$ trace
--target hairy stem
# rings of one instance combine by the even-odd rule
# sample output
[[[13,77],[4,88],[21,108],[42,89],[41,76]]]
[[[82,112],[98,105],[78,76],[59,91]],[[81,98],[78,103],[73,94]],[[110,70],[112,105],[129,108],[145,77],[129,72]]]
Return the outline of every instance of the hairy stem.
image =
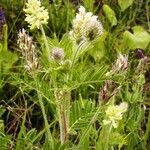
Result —
[[[58,91],[56,96],[57,104],[57,109],[59,121],[60,133],[60,138],[61,144],[65,143],[66,142],[68,137],[69,121],[69,117],[70,101],[70,92],[68,91],[61,90],[59,91]]]
[[[38,92],[38,98],[39,102],[42,112],[42,113],[44,120],[47,133],[48,142],[50,142],[51,148],[49,149],[54,150],[54,144],[52,136],[50,131],[48,122],[47,117],[44,106],[41,94],[39,91],[41,91],[39,90],[38,91],[37,94]],[[37,88],[39,89],[39,85],[39,83],[37,83]]]

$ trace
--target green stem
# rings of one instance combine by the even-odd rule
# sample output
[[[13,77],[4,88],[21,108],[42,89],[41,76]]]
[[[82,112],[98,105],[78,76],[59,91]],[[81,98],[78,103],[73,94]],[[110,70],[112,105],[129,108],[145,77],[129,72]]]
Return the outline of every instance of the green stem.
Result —
[[[48,122],[47,117],[44,106],[41,94],[40,92],[36,92],[38,93],[38,98],[39,102],[42,112],[43,117],[44,119],[45,125],[47,132],[47,136],[48,140],[51,144],[50,143],[51,147],[51,150],[54,150],[54,144],[52,136],[50,131]],[[37,85],[38,91],[40,91],[39,87],[39,83],[35,82],[37,83],[36,87]]]
[[[62,108],[58,108],[60,109],[59,112],[59,119],[60,133],[60,138],[61,144],[64,144],[66,142],[68,133],[68,128],[67,124],[68,124],[67,120],[67,116],[63,107],[62,105]]]
[[[109,148],[109,138],[111,131],[112,127],[111,123],[109,127],[107,130],[106,135],[106,139],[105,137],[106,140],[105,141],[104,150],[108,150]]]
[[[57,105],[57,109],[59,121],[60,134],[60,138],[61,144],[64,144],[67,140],[68,136],[69,122],[69,117],[70,101],[70,91],[64,90],[64,89],[61,91],[57,91],[59,92],[57,96],[56,95]]]
[[[150,1],[150,0],[148,0],[146,3],[146,14],[148,27],[148,28],[150,32],[150,15],[149,6],[148,8]]]
[[[49,60],[49,51],[50,53],[48,43],[45,33],[45,32],[42,25],[41,25],[40,29],[41,29],[42,34],[45,46],[45,48],[43,52],[43,56],[45,60],[46,58],[46,64]]]
[[[144,148],[146,148],[148,137],[149,139],[150,129],[150,113],[149,111],[148,121],[146,127],[146,131],[144,137],[144,141],[143,142]]]
[[[7,51],[8,49],[8,41],[7,43],[8,37],[8,27],[6,23],[3,27],[4,33],[4,40],[3,51]]]

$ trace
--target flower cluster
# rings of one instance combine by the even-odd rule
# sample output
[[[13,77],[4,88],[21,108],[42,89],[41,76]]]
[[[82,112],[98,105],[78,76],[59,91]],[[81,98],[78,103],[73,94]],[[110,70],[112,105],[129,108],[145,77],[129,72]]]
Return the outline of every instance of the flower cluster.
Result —
[[[111,97],[117,94],[120,88],[121,87],[117,87],[117,86],[113,80],[107,80],[106,79],[105,84],[102,88],[103,89],[100,89],[99,95],[99,99],[106,103]],[[110,71],[106,73],[106,76],[112,75],[111,76],[115,75],[119,73],[125,74],[128,68],[128,56],[124,55],[123,56],[120,52],[119,54],[116,61],[113,66],[111,70]]]
[[[22,55],[26,62],[25,68],[29,71],[29,70],[33,70],[37,69],[38,65],[38,61],[36,52],[35,51],[35,45],[34,45],[31,37],[27,34],[26,33],[25,29],[21,29],[23,30],[19,31],[18,38],[18,42],[19,48],[22,54]]]
[[[106,118],[108,119],[103,120],[103,122],[105,125],[110,124],[115,128],[119,127],[118,126],[118,121],[122,119],[123,113],[125,113],[127,111],[128,105],[126,102],[123,102],[119,105],[115,105],[117,106],[113,105],[109,106],[105,112],[106,114]]]
[[[41,6],[41,2],[38,0],[28,0],[28,2],[26,4],[26,8],[24,10],[26,14],[25,22],[26,20],[29,24],[29,27],[32,29],[38,28],[39,29],[42,24],[47,24],[48,22],[48,20],[49,18],[47,9],[43,9],[45,8]]]
[[[96,38],[103,33],[103,28],[101,22],[97,20],[97,16],[94,15],[90,12],[86,12],[84,7],[82,6],[80,6],[79,11],[79,13],[77,13],[76,17],[73,21],[73,29],[74,30],[70,31],[71,36],[72,36],[78,41],[89,39],[92,40]]]

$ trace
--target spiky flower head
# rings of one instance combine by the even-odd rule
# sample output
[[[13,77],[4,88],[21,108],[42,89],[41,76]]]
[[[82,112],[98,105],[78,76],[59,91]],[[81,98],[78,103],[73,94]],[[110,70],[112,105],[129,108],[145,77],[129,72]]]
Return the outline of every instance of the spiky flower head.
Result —
[[[77,41],[85,40],[89,39],[92,40],[96,38],[102,34],[103,32],[103,28],[101,22],[96,18],[99,18],[91,13],[93,12],[86,12],[85,8],[82,6],[80,6],[79,11],[79,13],[77,13],[76,17],[73,21],[73,29],[74,30],[70,31],[70,35],[74,37]]]
[[[64,51],[62,48],[54,47],[52,50],[52,54],[51,54],[53,59],[56,61],[60,61],[64,59],[65,56]]]
[[[49,19],[47,8],[46,10],[42,5],[41,7],[41,3],[40,0],[28,0],[26,4],[26,6],[24,10],[24,11],[26,14],[25,22],[26,20],[29,24],[30,29],[35,29],[35,28],[39,29],[41,25],[46,24],[48,23],[48,19]]]
[[[36,52],[35,51],[35,46],[31,37],[27,34],[25,29],[23,29],[19,31],[18,38],[18,42],[19,48],[22,54],[23,58],[25,61],[25,69],[28,70],[28,71],[37,69],[38,65],[38,61]]]
[[[103,120],[103,122],[105,125],[109,124],[113,126],[115,128],[119,127],[118,126],[118,124],[119,120],[123,120],[122,119],[123,114],[127,111],[128,105],[126,102],[123,102],[119,105],[110,105],[105,112],[106,114],[106,119]]]

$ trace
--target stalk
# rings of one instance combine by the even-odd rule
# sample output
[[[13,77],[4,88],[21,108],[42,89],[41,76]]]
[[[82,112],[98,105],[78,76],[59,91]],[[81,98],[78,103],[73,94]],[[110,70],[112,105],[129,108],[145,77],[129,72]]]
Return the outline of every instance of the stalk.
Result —
[[[67,141],[68,137],[69,121],[69,117],[70,101],[70,93],[71,92],[62,90],[58,91],[57,92],[55,96],[56,96],[57,105],[57,109],[59,121],[60,133],[60,138],[61,144],[63,144]]]
[[[51,132],[50,131],[48,122],[47,117],[44,106],[43,102],[42,97],[39,91],[40,91],[39,86],[39,85],[36,81],[37,85],[36,85],[38,89],[37,95],[38,93],[38,98],[39,102],[42,112],[42,114],[44,119],[45,127],[46,128],[48,141],[50,142],[51,148],[50,150],[54,150],[54,143]]]
[[[49,49],[48,42],[46,37],[45,32],[42,25],[41,25],[40,29],[41,29],[42,34],[45,46],[45,49],[43,51],[43,57],[45,61],[46,59],[46,63],[49,62],[49,56],[48,58],[49,54]]]
[[[98,140],[97,145],[97,150],[109,150],[109,141],[110,135],[112,128],[112,124],[107,125],[103,126],[103,127],[101,131],[101,133]]]
[[[149,112],[147,125],[146,126],[146,130],[143,140],[143,146],[146,150],[147,141],[149,137],[150,131],[150,112]]]
[[[7,51],[8,49],[8,41],[7,43],[8,37],[8,27],[6,23],[3,27],[4,33],[4,38],[3,51]]]
[[[112,127],[111,123],[108,129],[107,128],[108,131],[106,133],[106,137],[103,139],[106,139],[104,143],[105,143],[104,146],[104,150],[108,150],[109,148],[109,138],[111,131]]]

